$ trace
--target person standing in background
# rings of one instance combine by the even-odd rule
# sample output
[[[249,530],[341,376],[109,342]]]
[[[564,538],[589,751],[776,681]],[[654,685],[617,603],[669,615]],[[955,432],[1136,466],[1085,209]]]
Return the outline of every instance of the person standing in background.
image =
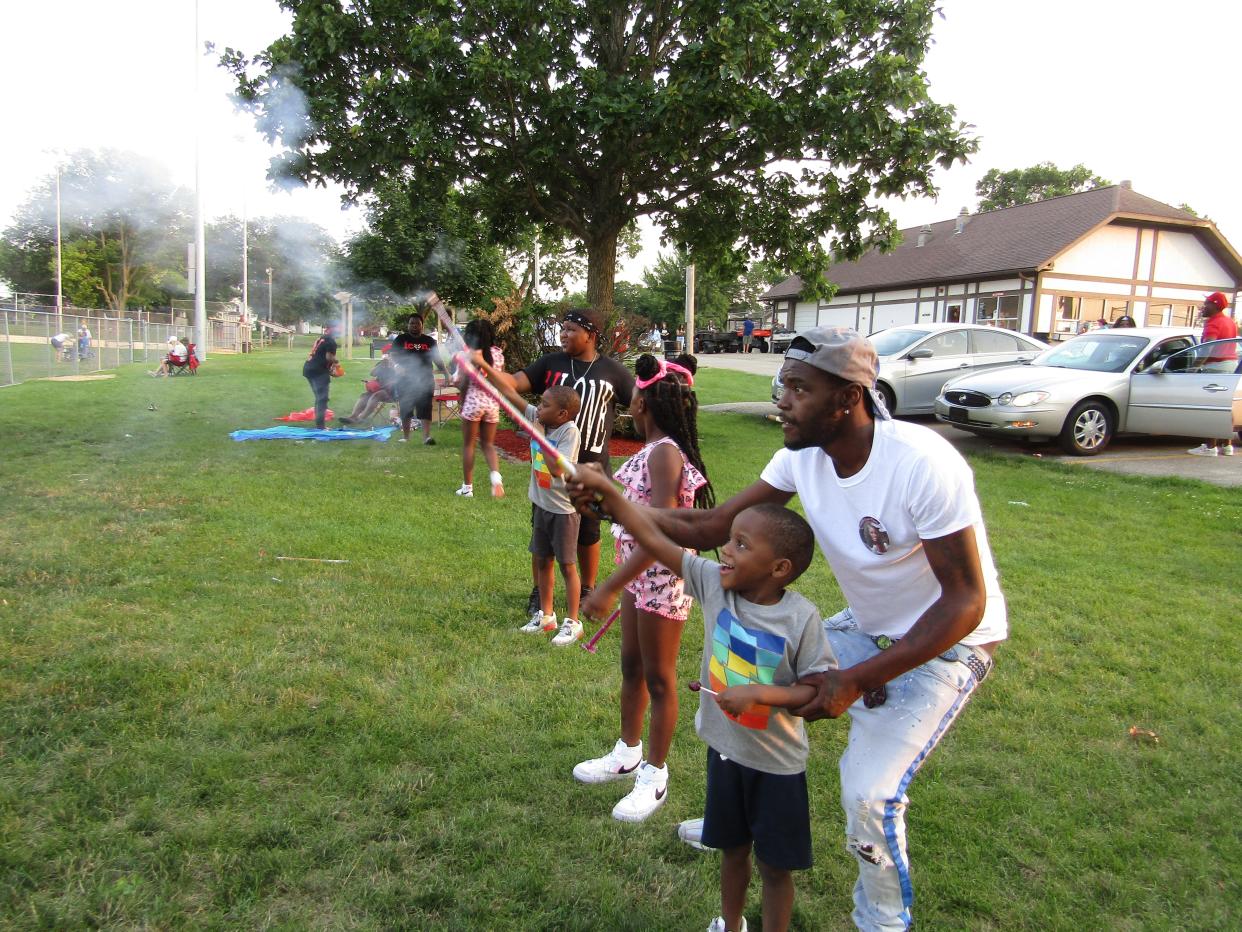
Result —
[[[1236,321],[1223,312],[1230,306],[1228,300],[1222,292],[1215,292],[1205,297],[1200,309],[1200,315],[1204,322],[1201,342],[1236,339],[1238,334]],[[1202,371],[1209,372],[1234,373],[1238,363],[1236,343],[1225,343],[1213,351],[1213,355],[1204,360]],[[1234,455],[1234,446],[1231,439],[1219,440],[1210,437],[1198,447],[1186,451],[1192,455],[1205,456]]]
[[[399,442],[408,442],[413,418],[418,417],[425,445],[434,445],[435,441],[431,434],[431,417],[435,383],[435,370],[438,369],[447,376],[448,372],[438,354],[438,342],[423,332],[423,317],[419,314],[411,314],[407,321],[406,330],[393,336],[388,352],[397,372],[396,386],[402,434]]]
[[[314,398],[315,425],[316,429],[324,429],[328,404],[332,369],[336,366],[338,345],[334,337],[339,327],[334,323],[329,323],[324,326],[323,333],[316,341],[303,367],[303,374],[311,386]]]

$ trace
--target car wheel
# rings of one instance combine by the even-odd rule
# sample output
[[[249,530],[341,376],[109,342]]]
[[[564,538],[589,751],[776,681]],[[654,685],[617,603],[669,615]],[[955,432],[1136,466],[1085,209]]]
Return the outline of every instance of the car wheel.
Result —
[[[896,408],[896,402],[894,393],[891,387],[883,383],[878,383],[877,390],[882,399],[886,409],[890,415],[895,416]]]
[[[1106,405],[1098,401],[1084,401],[1074,408],[1066,420],[1059,438],[1062,448],[1071,455],[1086,456],[1095,455],[1103,451],[1111,440],[1114,430],[1113,415]]]

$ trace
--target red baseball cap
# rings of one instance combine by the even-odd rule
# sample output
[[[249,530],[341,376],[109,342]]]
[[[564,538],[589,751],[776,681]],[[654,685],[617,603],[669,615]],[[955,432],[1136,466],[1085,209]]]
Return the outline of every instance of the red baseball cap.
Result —
[[[1216,306],[1219,310],[1223,311],[1229,307],[1229,303],[1228,299],[1223,293],[1218,291],[1208,295],[1204,299],[1205,303],[1210,303]]]

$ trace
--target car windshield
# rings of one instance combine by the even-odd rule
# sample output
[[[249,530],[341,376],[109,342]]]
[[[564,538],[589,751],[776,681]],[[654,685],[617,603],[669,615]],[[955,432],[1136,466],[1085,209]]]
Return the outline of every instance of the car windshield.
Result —
[[[1034,360],[1030,365],[1103,372],[1122,372],[1150,344],[1147,338],[1117,334],[1091,333],[1077,337],[1046,351]]]
[[[889,356],[900,352],[918,340],[930,334],[929,330],[913,328],[891,328],[872,334],[869,338],[879,356]]]

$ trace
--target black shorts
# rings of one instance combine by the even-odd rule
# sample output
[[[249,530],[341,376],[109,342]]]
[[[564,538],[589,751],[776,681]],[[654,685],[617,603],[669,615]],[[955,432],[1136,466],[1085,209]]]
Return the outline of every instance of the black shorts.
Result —
[[[591,546],[599,543],[601,539],[601,522],[599,518],[582,515],[578,533],[578,546],[583,547]],[[612,472],[609,459],[599,460],[584,459],[580,458],[578,462],[599,462],[606,475],[611,476]]]
[[[756,858],[771,867],[788,870],[803,870],[812,867],[812,852],[808,792],[805,772],[789,775],[765,773],[723,758],[713,749],[708,747],[707,788],[702,843],[712,848],[725,849],[752,844]]]
[[[531,554],[539,558],[554,557],[559,564],[566,565],[578,564],[576,543],[578,530],[579,513],[566,514],[550,512],[532,502],[532,535],[529,550]]]
[[[400,416],[403,420],[412,416],[416,417],[421,420],[430,420],[431,416],[434,385],[429,382],[408,382],[400,384],[397,388],[397,395]]]

